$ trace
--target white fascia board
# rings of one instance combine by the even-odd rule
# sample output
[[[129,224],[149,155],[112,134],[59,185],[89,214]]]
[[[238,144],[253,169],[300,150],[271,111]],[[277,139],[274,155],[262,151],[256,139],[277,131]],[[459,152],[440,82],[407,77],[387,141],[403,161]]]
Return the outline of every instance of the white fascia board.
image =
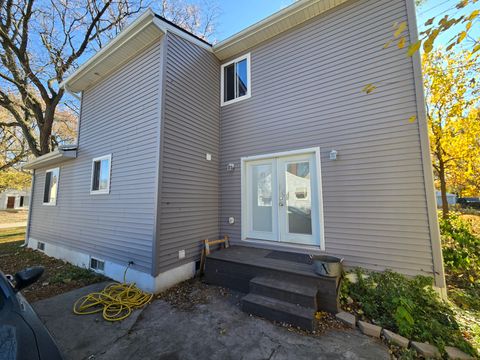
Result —
[[[124,43],[140,33],[143,29],[151,23],[158,24],[154,21],[156,18],[155,14],[149,7],[144,13],[123,30],[112,40],[87,61],[83,64],[73,73],[58,86],[65,87],[70,92],[77,93],[76,89],[69,88],[69,84],[78,80],[88,72],[93,70],[96,66],[105,59],[118,48],[122,46]]]
[[[31,170],[49,166],[60,163],[64,161],[76,158],[77,154],[77,150],[73,149],[63,150],[59,149],[46,154],[39,157],[30,161],[21,168],[27,170]]]

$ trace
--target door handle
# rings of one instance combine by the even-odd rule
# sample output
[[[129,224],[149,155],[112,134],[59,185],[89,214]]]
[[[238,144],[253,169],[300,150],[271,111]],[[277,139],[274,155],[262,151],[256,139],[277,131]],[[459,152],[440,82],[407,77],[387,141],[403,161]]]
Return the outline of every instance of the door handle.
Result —
[[[279,206],[282,207],[285,205],[285,192],[282,192],[279,198]]]

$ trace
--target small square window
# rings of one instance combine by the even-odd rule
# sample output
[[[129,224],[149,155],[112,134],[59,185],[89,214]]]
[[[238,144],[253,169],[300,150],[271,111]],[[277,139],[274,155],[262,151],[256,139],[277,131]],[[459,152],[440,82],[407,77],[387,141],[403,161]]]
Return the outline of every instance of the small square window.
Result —
[[[102,260],[101,260],[91,257],[90,260],[90,268],[97,271],[104,272],[105,266],[105,262]]]
[[[43,205],[49,205],[54,206],[56,205],[58,189],[59,177],[59,168],[55,168],[46,171],[45,176],[45,182],[43,200]]]
[[[102,157],[94,158],[92,162],[92,168],[91,189],[91,194],[109,194],[110,184],[111,162],[111,154]]]
[[[250,65],[250,54],[248,54],[222,65],[221,69],[221,106],[231,103],[236,102],[240,100],[249,98],[251,94]]]

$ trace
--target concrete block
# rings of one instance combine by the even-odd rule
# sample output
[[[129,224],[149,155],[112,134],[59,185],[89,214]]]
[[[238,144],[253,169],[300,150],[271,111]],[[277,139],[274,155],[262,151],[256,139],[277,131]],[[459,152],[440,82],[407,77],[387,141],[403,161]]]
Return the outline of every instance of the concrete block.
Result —
[[[336,314],[336,318],[343,322],[352,328],[355,328],[356,326],[356,317],[352,314],[345,312],[342,311]]]
[[[438,349],[433,345],[426,343],[424,343],[412,341],[411,345],[415,350],[426,358],[441,358],[441,355]]]
[[[366,335],[371,336],[376,338],[380,338],[380,336],[382,328],[379,326],[369,323],[362,321],[358,321],[358,326],[361,331]]]
[[[449,359],[467,360],[474,359],[473,357],[465,353],[456,347],[446,346],[445,349]]]
[[[399,346],[404,348],[408,348],[409,343],[409,339],[406,338],[391,331],[385,329],[384,328],[382,332],[386,339],[392,343]]]

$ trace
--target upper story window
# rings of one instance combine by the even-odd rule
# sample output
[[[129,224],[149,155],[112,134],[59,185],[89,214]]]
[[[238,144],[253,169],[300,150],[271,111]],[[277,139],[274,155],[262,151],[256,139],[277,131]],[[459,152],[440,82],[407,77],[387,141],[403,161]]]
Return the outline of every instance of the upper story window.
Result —
[[[250,52],[248,54],[233,60],[221,66],[221,106],[225,105],[245,99],[249,98],[251,95],[250,62]]]
[[[89,192],[92,194],[108,194],[110,186],[111,160],[111,154],[100,157],[94,158],[92,161],[91,191]]]
[[[59,167],[53,169],[47,170],[45,176],[45,182],[43,200],[43,205],[49,205],[56,206],[58,188],[59,178]]]

